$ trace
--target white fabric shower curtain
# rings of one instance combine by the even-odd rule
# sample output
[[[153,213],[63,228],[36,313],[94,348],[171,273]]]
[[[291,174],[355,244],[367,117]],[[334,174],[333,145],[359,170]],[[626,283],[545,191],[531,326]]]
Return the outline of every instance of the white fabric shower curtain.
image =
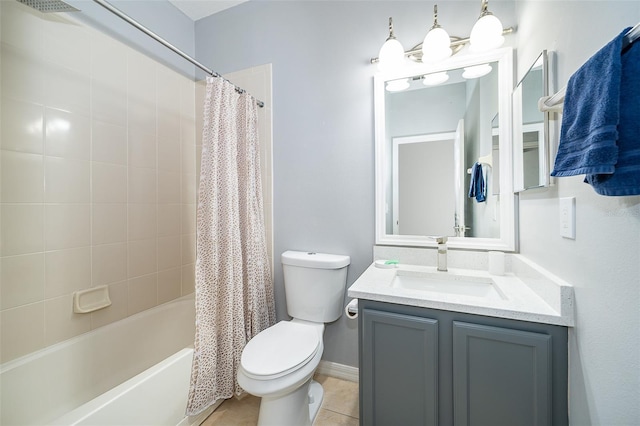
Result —
[[[218,400],[239,394],[242,390],[237,383],[236,376],[243,348],[252,337],[275,322],[274,292],[266,247],[257,126],[257,107],[255,99],[245,93],[239,95],[233,85],[221,78],[208,77],[205,100],[200,182],[197,213],[196,304],[196,324],[195,347],[186,415],[198,414]]]

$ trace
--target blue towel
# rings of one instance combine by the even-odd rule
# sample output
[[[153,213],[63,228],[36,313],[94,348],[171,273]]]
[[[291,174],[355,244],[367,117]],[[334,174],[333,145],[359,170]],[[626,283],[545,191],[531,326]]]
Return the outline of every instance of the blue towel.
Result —
[[[638,46],[631,45],[623,55],[622,50],[622,40],[629,29],[626,29],[591,58],[570,78],[565,95],[563,118],[559,146],[552,176],[567,176],[586,174],[585,182],[590,183],[596,192],[602,195],[640,195],[640,140],[637,136],[640,132],[639,116],[640,112],[640,59]]]
[[[470,183],[468,195],[469,198],[475,198],[477,202],[482,202],[486,201],[486,187],[482,166],[478,161],[472,167]]]
[[[640,42],[636,42],[628,47],[622,55],[622,70],[620,96],[620,114],[618,128],[618,156],[614,174],[599,174],[587,175],[585,181],[590,184],[598,194],[608,196],[625,196],[640,195]]]

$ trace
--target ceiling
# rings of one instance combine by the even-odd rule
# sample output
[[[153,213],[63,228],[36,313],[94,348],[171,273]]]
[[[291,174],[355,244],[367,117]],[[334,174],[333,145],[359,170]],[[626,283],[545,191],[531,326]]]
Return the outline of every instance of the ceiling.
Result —
[[[240,4],[248,0],[169,0],[170,2],[188,16],[194,21],[198,20],[205,17]]]

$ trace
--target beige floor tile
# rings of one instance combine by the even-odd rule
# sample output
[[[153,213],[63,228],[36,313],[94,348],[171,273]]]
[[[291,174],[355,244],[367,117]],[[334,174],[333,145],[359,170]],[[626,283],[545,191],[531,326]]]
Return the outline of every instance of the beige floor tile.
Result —
[[[328,410],[355,418],[359,418],[359,406],[358,383],[348,381],[322,375],[316,375],[315,380],[319,382],[323,387],[324,391],[324,398],[322,408]]]
[[[353,426],[358,425],[358,384],[351,382],[317,374],[315,380],[322,384],[325,393],[322,406],[313,426]],[[260,398],[250,395],[239,398],[232,398],[225,401],[203,422],[201,426],[253,426],[257,424],[260,402]]]
[[[257,424],[260,402],[260,398],[251,395],[247,395],[240,399],[236,398],[231,398],[223,402],[202,424],[202,426],[254,426]]]
[[[321,409],[314,423],[314,426],[357,426],[359,423],[358,419],[350,416],[344,415],[325,409]]]

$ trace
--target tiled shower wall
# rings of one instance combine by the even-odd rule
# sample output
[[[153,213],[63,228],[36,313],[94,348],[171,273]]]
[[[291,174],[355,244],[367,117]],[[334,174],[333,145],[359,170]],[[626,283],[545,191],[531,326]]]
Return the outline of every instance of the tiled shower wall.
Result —
[[[0,241],[1,271],[0,316],[1,338],[0,362],[5,362],[192,292],[194,288],[196,175],[195,85],[192,81],[107,36],[60,14],[44,15],[14,1],[1,1],[1,148]],[[98,285],[109,285],[112,306],[89,314],[73,314],[72,292]]]

